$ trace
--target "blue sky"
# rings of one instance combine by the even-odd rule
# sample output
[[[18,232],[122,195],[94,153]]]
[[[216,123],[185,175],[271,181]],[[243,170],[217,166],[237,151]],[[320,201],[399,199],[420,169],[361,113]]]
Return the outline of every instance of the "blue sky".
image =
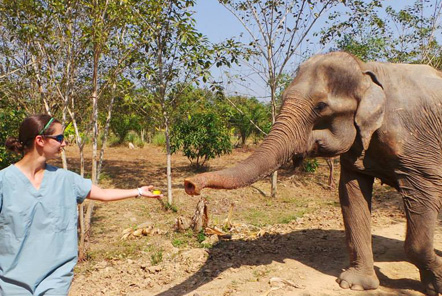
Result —
[[[196,14],[194,15],[197,22],[197,29],[206,36],[208,37],[211,42],[221,42],[226,39],[239,35],[244,29],[242,25],[228,10],[218,3],[218,0],[198,0],[195,8]],[[233,95],[237,94],[257,97],[261,100],[268,101],[268,90],[263,81],[257,75],[253,75],[251,70],[244,66],[227,69],[214,69],[213,76],[218,80],[228,81],[226,74],[230,76],[237,74],[248,76],[243,82],[238,79],[230,79],[233,83],[225,84],[225,90],[228,95]],[[395,10],[408,6],[413,5],[414,0],[386,0],[384,6],[393,6]],[[328,48],[323,48],[317,42],[310,45],[309,49],[317,53],[328,50]],[[287,67],[286,72],[293,71],[296,67],[298,62],[294,60],[292,69]],[[318,26],[312,30],[318,32]],[[249,37],[245,32],[244,38]],[[325,21],[325,16],[322,20]]]
[[[207,36],[213,42],[220,42],[228,38],[239,34],[242,30],[242,26],[240,22],[234,18],[232,14],[220,4],[219,4],[217,0],[198,0],[195,8],[196,10],[196,14],[197,26],[201,33]]]

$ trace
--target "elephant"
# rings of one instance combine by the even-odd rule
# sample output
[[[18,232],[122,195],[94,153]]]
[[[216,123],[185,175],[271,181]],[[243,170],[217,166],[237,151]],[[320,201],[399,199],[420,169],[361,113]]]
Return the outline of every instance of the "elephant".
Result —
[[[339,185],[339,196],[350,260],[349,267],[338,276],[337,281],[341,288],[357,290],[377,289],[380,283],[374,269],[371,230],[371,207],[373,186],[375,178],[397,190],[402,197],[407,221],[404,249],[408,259],[419,269],[421,281],[428,296],[442,294],[442,260],[435,252],[433,245],[434,231],[442,197],[442,72],[427,65],[378,62],[364,62],[349,53],[339,51],[315,55],[300,65],[295,78],[284,91],[281,109],[270,132],[256,150],[248,157],[229,168],[200,174],[184,179],[184,190],[191,195],[199,194],[203,188],[232,189],[247,186],[268,175],[293,158],[318,157],[340,157],[341,167]]]

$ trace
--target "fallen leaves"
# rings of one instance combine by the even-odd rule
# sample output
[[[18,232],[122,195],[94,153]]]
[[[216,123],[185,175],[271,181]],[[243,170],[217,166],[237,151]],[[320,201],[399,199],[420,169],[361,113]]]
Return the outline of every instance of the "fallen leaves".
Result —
[[[135,238],[144,236],[153,235],[159,235],[166,234],[167,232],[154,227],[151,223],[152,222],[146,222],[139,225],[134,228],[127,228],[123,230],[121,240],[126,240],[131,238]]]

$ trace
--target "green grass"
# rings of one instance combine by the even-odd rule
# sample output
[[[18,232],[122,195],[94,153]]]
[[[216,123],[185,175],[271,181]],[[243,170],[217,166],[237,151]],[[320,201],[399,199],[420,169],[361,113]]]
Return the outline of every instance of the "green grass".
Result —
[[[241,210],[240,219],[245,223],[260,227],[276,224],[287,224],[294,220],[302,217],[313,210],[308,205],[312,200],[290,195],[291,196],[280,196],[276,198],[268,198],[264,201],[260,201],[252,203],[251,206],[261,204],[260,208],[253,207]],[[321,206],[321,203],[326,204],[330,202],[325,200],[324,201],[314,200],[318,207]],[[282,207],[281,204],[285,204]]]
[[[188,243],[187,241],[179,238],[176,238],[172,240],[172,245],[175,247],[179,247],[177,248],[184,246]]]
[[[116,244],[116,248],[109,249],[112,251],[109,251],[105,252],[105,259],[119,259],[136,258],[140,256],[140,251],[141,251],[146,240],[121,240]]]
[[[289,215],[281,217],[278,219],[278,223],[281,224],[288,224],[292,221],[297,219],[295,218],[299,218],[303,216],[303,214],[299,214],[301,215]]]
[[[163,260],[163,251],[161,250],[159,250],[150,255],[151,260],[150,260],[152,265],[156,265],[162,262]]]
[[[205,238],[204,233],[201,232],[197,234],[194,233],[193,230],[190,229],[185,232],[173,232],[171,233],[169,238],[172,243],[173,246],[178,248],[193,247],[200,247],[201,242],[205,240]]]

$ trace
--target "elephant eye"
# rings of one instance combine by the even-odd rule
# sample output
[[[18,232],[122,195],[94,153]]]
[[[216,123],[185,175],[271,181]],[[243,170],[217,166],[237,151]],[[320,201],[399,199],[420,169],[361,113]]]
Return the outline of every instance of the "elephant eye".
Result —
[[[315,107],[314,109],[318,112],[320,112],[327,107],[327,104],[324,102],[319,102]]]

